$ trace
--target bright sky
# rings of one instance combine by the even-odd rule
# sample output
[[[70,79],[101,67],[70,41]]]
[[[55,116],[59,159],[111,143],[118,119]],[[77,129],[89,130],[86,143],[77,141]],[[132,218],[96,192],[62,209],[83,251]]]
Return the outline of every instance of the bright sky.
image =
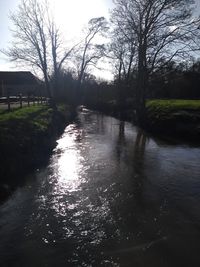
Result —
[[[52,2],[53,9],[55,13],[57,23],[59,23],[61,27],[66,30],[66,34],[68,34],[71,36],[76,35],[80,30],[83,26],[85,24],[87,24],[88,20],[94,17],[98,17],[103,16],[108,17],[109,3],[112,0],[57,0],[50,0],[51,4]]]
[[[52,6],[55,16],[57,23],[61,29],[66,40],[71,40],[79,36],[80,32],[90,19],[96,17],[103,16],[107,18],[109,17],[109,11],[112,7],[112,0],[49,0]],[[17,7],[21,0],[0,0],[0,8],[1,12],[0,21],[0,49],[6,48],[11,40],[11,33],[8,29],[13,27],[12,26],[8,16],[10,11],[12,12],[16,10]],[[0,56],[0,71],[5,70],[20,70],[20,68],[16,67],[14,63],[9,63],[1,53]],[[104,71],[102,76],[102,71],[100,76],[104,78],[111,78],[109,71]],[[197,6],[198,6],[197,10],[200,10],[200,0],[196,0]],[[98,75],[98,71],[96,71],[95,75]]]
[[[6,48],[7,45],[11,38],[11,35],[9,30],[10,24],[9,17],[8,19],[9,14],[9,10],[14,10],[16,7],[19,1],[20,0],[0,0],[0,8],[1,12],[0,21],[0,37],[1,35],[0,42],[0,49],[5,48]],[[11,66],[8,66],[11,64],[6,63],[6,61],[2,59],[4,55],[0,54],[0,70],[9,70]]]
[[[83,28],[91,18],[103,16],[107,18],[109,17],[109,10],[112,6],[112,0],[49,0],[50,4],[52,5],[52,9],[54,13],[56,21],[62,32],[65,39],[70,40],[77,38]],[[8,28],[13,28],[8,16],[10,11],[12,12],[16,10],[20,0],[0,0],[0,8],[1,12],[0,21],[0,32],[1,36],[0,41],[0,49],[6,48],[11,40],[11,33]],[[19,65],[16,69],[15,63],[9,63],[1,53],[0,56],[0,71],[7,70],[20,70]],[[106,78],[111,74],[104,72],[105,78]]]

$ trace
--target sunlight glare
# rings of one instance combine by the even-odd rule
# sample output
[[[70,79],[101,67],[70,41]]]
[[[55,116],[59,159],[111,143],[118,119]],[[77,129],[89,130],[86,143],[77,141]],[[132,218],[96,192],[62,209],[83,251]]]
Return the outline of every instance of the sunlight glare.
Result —
[[[57,170],[57,186],[58,186],[57,190],[60,191],[67,191],[69,192],[78,190],[79,185],[83,182],[83,176],[84,172],[82,162],[81,163],[82,158],[77,149],[77,145],[76,140],[78,132],[79,131],[74,128],[74,125],[69,125],[66,129],[65,133],[63,135],[59,141],[55,151],[57,154],[57,165],[56,163],[55,167]],[[72,132],[73,130],[73,134],[69,134]]]
[[[74,37],[79,33],[80,33],[83,28],[91,18],[97,17],[104,16],[108,15],[108,9],[105,2],[101,0],[66,0],[51,0],[52,6],[53,11],[57,22],[62,29],[62,30],[66,35],[70,35],[67,38]]]

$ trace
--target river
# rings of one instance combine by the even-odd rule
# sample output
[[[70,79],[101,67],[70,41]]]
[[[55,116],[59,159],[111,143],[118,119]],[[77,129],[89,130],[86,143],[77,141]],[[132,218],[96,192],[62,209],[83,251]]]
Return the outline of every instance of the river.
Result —
[[[46,267],[79,266],[96,267],[101,266],[144,267],[200,266],[200,148],[165,142],[148,136],[142,131],[129,123],[120,121],[114,118],[84,109],[79,115],[75,122],[67,126],[63,134],[57,141],[57,145],[52,154],[46,167],[36,171],[27,178],[26,184],[16,190],[9,199],[0,206],[0,267]]]

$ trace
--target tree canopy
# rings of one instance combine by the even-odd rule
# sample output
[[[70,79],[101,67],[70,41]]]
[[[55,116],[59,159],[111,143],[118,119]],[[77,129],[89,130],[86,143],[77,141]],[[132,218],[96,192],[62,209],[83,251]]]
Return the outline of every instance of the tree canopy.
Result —
[[[135,64],[137,64],[137,76],[136,101],[138,105],[138,109],[144,108],[145,98],[145,91],[148,85],[149,76],[158,69],[172,60],[189,55],[191,52],[199,50],[199,18],[194,18],[193,13],[194,1],[178,0],[113,0],[115,7],[112,13],[112,21],[116,31],[120,33],[123,44],[134,44],[136,51],[136,55]]]

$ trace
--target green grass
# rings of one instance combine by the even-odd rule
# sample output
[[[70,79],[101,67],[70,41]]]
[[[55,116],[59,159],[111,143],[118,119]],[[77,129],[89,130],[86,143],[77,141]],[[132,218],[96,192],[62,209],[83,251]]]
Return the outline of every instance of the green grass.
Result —
[[[181,100],[177,99],[179,100],[151,100],[147,101],[147,105],[146,105],[148,109],[152,109],[151,108],[159,110],[173,111],[180,110],[200,110],[200,100]]]
[[[30,107],[25,107],[21,109],[16,109],[12,111],[8,112],[1,112],[0,115],[0,127],[7,128],[8,128],[13,125],[15,125],[17,129],[21,127],[25,126],[26,128],[31,126],[34,127],[34,126],[39,130],[44,130],[48,127],[49,121],[52,115],[53,110],[50,108],[46,106],[34,106]]]
[[[21,109],[12,110],[11,112],[0,112],[0,160],[2,168],[0,168],[0,177],[3,179],[10,179],[13,181],[16,179],[21,179],[21,175],[18,173],[26,173],[31,169],[36,167],[38,163],[43,161],[48,156],[55,144],[56,137],[64,128],[67,122],[65,115],[67,112],[67,107],[62,106],[58,107],[58,111],[55,111],[47,106],[37,105],[38,106],[25,107]],[[64,110],[64,113],[60,112]],[[15,176],[17,172],[17,178]]]
[[[8,111],[4,112],[6,111],[0,113],[0,122],[3,121],[17,119],[29,119],[30,117],[34,117],[39,113],[47,112],[48,108],[45,106],[34,106],[30,107],[25,107],[20,109],[20,108],[14,110],[9,112]]]
[[[0,113],[0,146],[15,146],[17,145],[24,146],[32,142],[40,136],[44,136],[51,124],[52,123],[53,111],[52,109],[46,106],[34,106],[30,107],[25,107],[21,109],[17,109],[9,112]]]
[[[200,115],[200,100],[181,100],[177,99],[179,100],[148,100],[146,104],[147,110],[147,115],[150,122],[154,124],[160,124],[158,123],[163,122],[172,121],[177,122],[182,120],[187,121],[199,121]]]

